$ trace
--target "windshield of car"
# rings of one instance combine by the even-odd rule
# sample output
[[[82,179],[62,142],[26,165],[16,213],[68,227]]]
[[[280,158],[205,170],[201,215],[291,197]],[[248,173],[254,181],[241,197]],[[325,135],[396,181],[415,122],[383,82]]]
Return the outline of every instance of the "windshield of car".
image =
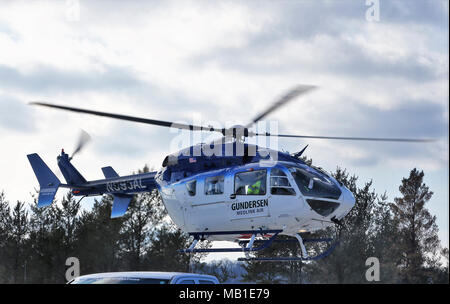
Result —
[[[324,198],[333,199],[340,199],[341,191],[337,185],[333,181],[330,177],[325,174],[306,165],[299,164],[298,166],[288,166],[288,169],[295,181],[299,189],[303,195],[308,196]]]
[[[70,284],[168,284],[170,280],[164,279],[147,278],[131,277],[106,277],[86,278],[80,277],[73,280]]]

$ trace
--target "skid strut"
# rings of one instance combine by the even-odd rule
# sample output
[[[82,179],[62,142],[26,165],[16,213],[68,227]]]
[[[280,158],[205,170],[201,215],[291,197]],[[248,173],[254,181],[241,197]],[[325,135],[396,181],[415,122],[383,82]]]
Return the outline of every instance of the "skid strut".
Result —
[[[302,258],[308,258],[308,255],[305,247],[303,241],[303,240],[299,233],[295,234],[295,236],[297,239],[300,245],[302,253]]]

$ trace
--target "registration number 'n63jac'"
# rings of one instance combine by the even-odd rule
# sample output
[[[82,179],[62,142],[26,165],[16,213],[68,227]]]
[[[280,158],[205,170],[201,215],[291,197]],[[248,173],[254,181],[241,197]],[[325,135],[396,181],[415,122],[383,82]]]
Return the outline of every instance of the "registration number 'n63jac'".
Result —
[[[106,186],[108,192],[113,192],[122,191],[133,190],[146,189],[146,186],[143,185],[141,179],[135,179],[133,180],[126,181],[120,182],[108,182]]]

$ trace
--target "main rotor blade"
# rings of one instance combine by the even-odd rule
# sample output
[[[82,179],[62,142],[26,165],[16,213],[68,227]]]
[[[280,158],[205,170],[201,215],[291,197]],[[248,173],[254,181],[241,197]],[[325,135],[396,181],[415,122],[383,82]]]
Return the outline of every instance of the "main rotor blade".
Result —
[[[319,139],[323,139],[342,140],[346,140],[369,141],[376,141],[399,142],[432,142],[437,140],[435,139],[425,139],[397,138],[383,138],[361,137],[342,137],[322,136],[318,136],[296,135],[275,134],[263,133],[256,133],[253,135],[258,136],[272,136],[290,138],[296,138]]]
[[[280,107],[281,107],[286,104],[290,101],[303,94],[304,94],[313,89],[317,87],[316,86],[308,85],[298,85],[271,105],[271,106],[257,116],[248,124],[245,126],[248,128],[252,125],[260,120]]]
[[[123,120],[154,125],[173,128],[190,130],[193,131],[204,131],[217,132],[225,134],[225,129],[217,129],[212,127],[208,127],[192,125],[171,122],[137,117],[111,113],[90,110],[58,105],[35,101],[36,102],[30,102],[31,105],[36,105],[53,108],[70,111],[106,117]]]

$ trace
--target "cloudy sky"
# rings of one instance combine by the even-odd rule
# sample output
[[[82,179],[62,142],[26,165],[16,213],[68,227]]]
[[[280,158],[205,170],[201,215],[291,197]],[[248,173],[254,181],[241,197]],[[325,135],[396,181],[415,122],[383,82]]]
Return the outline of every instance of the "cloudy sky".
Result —
[[[365,1],[154,1],[145,4],[140,1],[2,1],[0,15],[0,185],[10,201],[28,200],[37,182],[26,158],[27,154],[37,152],[56,171],[56,157],[62,147],[71,152],[81,129],[86,130],[94,140],[73,162],[87,179],[102,179],[101,166],[112,165],[119,174],[128,174],[146,164],[158,169],[165,155],[174,150],[173,139],[177,134],[167,129],[29,106],[28,101],[36,100],[171,121],[190,122],[197,118],[206,124],[244,123],[296,84],[313,84],[320,88],[266,117],[277,122],[279,133],[307,135],[438,138],[436,142],[424,144],[348,142],[340,141],[279,139],[278,147],[293,152],[309,144],[306,154],[318,165],[331,172],[339,166],[360,177],[361,183],[373,179],[375,188],[380,193],[386,191],[390,199],[397,197],[400,182],[414,166],[425,171],[425,181],[435,193],[428,206],[437,217],[442,241],[448,246],[448,127],[449,77],[448,36],[449,2],[440,0],[424,1]],[[377,14],[367,16],[367,10],[376,9],[374,2],[379,3]]]

